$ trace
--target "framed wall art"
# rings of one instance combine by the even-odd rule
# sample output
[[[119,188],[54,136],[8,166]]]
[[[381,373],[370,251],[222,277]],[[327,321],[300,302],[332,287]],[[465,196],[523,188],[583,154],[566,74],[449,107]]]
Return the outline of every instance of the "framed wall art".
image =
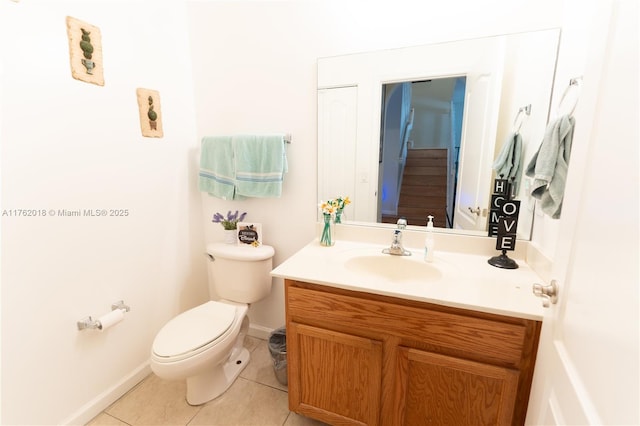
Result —
[[[160,96],[158,91],[149,89],[139,88],[136,91],[139,110],[139,115],[141,131],[143,136],[159,138],[163,137],[162,116],[161,111]]]
[[[104,87],[104,70],[102,54],[101,34],[99,28],[95,26],[79,20],[67,15],[66,20],[69,43],[70,61],[72,76],[75,79]]]

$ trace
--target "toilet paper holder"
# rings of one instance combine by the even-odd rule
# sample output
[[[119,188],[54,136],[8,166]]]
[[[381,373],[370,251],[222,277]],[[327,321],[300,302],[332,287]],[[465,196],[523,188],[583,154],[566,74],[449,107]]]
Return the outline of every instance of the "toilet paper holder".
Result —
[[[78,330],[91,329],[97,329],[102,330],[102,325],[99,319],[98,320],[94,319],[90,316],[89,316],[77,322],[77,326]],[[125,312],[130,312],[130,307],[121,300],[111,304],[111,310],[113,311],[119,309]]]

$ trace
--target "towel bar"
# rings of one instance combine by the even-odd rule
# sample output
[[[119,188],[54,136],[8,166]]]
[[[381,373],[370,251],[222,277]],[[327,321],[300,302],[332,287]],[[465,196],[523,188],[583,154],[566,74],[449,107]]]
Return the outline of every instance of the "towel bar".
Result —
[[[290,144],[292,140],[292,136],[291,133],[286,133],[288,134],[284,134],[283,139],[285,143]],[[204,139],[203,137],[201,140],[201,144]]]

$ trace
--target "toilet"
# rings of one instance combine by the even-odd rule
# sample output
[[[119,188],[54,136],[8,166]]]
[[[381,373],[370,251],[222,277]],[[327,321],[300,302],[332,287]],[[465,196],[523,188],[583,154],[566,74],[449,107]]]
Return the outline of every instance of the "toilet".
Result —
[[[191,405],[200,405],[217,397],[228,389],[248,363],[250,358],[248,350],[242,346],[250,321],[246,315],[250,304],[264,298],[271,292],[271,273],[274,248],[265,244],[257,247],[215,243],[206,246],[209,257],[209,294],[218,296],[220,300],[212,300],[184,312],[169,321],[157,334],[152,345],[150,366],[153,372],[161,378],[172,380],[186,379],[187,387],[186,401]]]

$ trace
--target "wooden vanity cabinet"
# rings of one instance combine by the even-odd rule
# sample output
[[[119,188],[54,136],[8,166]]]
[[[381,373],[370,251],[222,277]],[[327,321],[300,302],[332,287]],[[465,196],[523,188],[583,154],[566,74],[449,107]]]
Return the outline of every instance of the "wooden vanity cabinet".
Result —
[[[290,410],[335,425],[524,425],[541,324],[537,321],[485,313],[289,280],[285,280],[289,403]]]

